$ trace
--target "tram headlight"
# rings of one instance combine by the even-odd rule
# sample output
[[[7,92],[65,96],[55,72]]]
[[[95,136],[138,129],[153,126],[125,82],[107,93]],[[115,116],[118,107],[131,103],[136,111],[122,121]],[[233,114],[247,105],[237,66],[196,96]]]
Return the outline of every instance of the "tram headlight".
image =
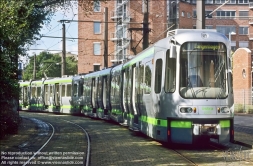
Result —
[[[192,113],[193,109],[190,107],[181,107],[180,110],[181,113]]]
[[[230,112],[229,108],[225,107],[222,107],[221,109],[221,113],[229,113]]]

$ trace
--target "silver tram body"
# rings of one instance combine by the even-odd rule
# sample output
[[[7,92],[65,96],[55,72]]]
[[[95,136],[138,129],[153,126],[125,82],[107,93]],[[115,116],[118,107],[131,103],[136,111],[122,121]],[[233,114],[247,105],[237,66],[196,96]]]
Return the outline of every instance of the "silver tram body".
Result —
[[[54,78],[42,79],[41,81],[35,80],[24,82],[19,83],[21,91],[22,96],[20,99],[20,110],[39,111],[43,111],[56,113],[77,114],[81,114],[81,109],[83,105],[83,99],[82,95],[83,83],[81,76],[71,76],[67,77],[59,78]]]
[[[159,41],[123,65],[121,71],[121,84],[122,94],[121,109],[118,114],[122,114],[122,119],[118,118],[118,123],[123,123],[128,125],[130,129],[140,131],[149,136],[157,140],[168,142],[190,144],[194,142],[195,138],[202,136],[218,139],[221,142],[233,141],[233,115],[234,117],[233,102],[232,77],[229,61],[230,47],[228,39],[223,35],[213,30],[191,30],[179,29],[168,33],[168,37]],[[112,85],[118,85],[112,79]]]
[[[51,112],[70,113],[82,113],[87,116],[112,120],[128,127],[133,130],[141,132],[159,141],[175,143],[191,144],[199,137],[215,138],[222,142],[233,141],[233,125],[234,111],[232,83],[232,76],[229,56],[230,54],[230,44],[227,38],[214,30],[208,30],[179,29],[168,32],[167,37],[157,42],[127,62],[110,68],[80,76],[50,79],[41,82],[42,89],[41,94],[45,109]],[[25,94],[29,96],[30,91],[27,83],[20,83],[20,87],[23,88],[22,108],[27,108],[24,104],[26,100]]]

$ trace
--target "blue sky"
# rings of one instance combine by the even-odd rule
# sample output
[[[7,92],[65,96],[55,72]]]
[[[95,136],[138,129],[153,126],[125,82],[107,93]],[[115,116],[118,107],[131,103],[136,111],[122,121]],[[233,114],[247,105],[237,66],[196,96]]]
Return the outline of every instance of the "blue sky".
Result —
[[[58,22],[60,20],[78,20],[78,11],[76,5],[75,6],[68,10],[60,10],[60,8],[56,14],[55,12],[55,16],[52,17],[51,21],[48,25],[44,25],[40,32],[41,35],[58,37],[62,37],[62,23]],[[37,55],[44,50],[53,53],[61,52],[62,48],[62,38],[52,38],[42,37],[41,40],[36,41],[35,44],[30,47],[30,51],[28,51],[28,55],[30,56],[36,53]],[[76,22],[72,22],[68,23],[65,23],[66,37],[73,38],[77,38],[78,36],[78,23]],[[66,42],[66,52],[70,52],[74,54],[78,54],[78,40],[76,39],[67,39]],[[33,50],[35,49],[42,49],[40,50]],[[50,51],[50,50],[54,50],[55,51]]]

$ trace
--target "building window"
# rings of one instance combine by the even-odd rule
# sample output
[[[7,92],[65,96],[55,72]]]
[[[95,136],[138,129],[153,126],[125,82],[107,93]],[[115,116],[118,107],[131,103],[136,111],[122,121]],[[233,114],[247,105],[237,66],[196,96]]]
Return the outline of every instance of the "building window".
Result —
[[[94,34],[100,34],[101,32],[101,22],[94,22]]]
[[[235,17],[235,15],[236,11],[217,11],[216,14],[217,18],[220,19],[234,19]]]
[[[248,4],[249,1],[247,0],[238,0],[238,3],[241,4]]]
[[[93,66],[94,70],[92,71],[99,71],[100,69],[100,64],[94,64]]]
[[[234,51],[236,50],[236,41],[231,41],[231,50]]]
[[[226,0],[215,0],[215,3],[220,4],[222,4],[226,2]]]
[[[225,35],[229,35],[230,32],[236,32],[236,27],[234,26],[216,26],[217,32],[219,32]]]
[[[205,4],[213,4],[213,0],[205,0]]]
[[[94,55],[101,55],[101,43],[93,43],[93,51]]]
[[[248,27],[239,27],[239,35],[248,35]]]
[[[100,12],[101,10],[101,4],[100,0],[96,0],[98,1],[94,1],[94,7],[93,5],[94,9],[93,11],[96,12]]]
[[[193,16],[193,18],[197,18],[197,14],[196,10],[193,10],[192,18]]]
[[[191,18],[191,13],[187,12],[187,18]]]
[[[248,41],[239,41],[239,47],[242,48],[248,48]]]
[[[205,16],[207,16],[206,19],[208,19],[212,18],[212,15],[209,16],[209,14],[213,11],[205,11]]]
[[[232,4],[236,4],[236,0],[231,0],[227,3]]]
[[[207,25],[206,24],[205,29],[213,29],[213,26],[211,25]]]
[[[215,3],[220,4],[222,4],[226,2],[228,0],[215,0]],[[235,4],[236,2],[236,0],[231,0],[227,3],[231,4]],[[213,0],[209,0],[211,1]]]
[[[239,11],[239,19],[241,19],[239,20],[248,19],[249,13],[248,11]]]
[[[183,11],[182,10],[181,16],[184,17],[185,16],[185,12]]]

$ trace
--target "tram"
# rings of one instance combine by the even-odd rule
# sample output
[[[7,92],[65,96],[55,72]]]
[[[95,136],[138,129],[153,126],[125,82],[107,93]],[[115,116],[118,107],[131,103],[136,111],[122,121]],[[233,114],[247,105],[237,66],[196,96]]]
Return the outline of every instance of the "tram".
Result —
[[[233,141],[234,137],[234,131],[233,127],[234,117],[234,106],[231,65],[229,57],[230,53],[230,43],[226,36],[213,30],[205,29],[176,29],[167,33],[167,37],[160,40],[128,61],[124,63],[100,71],[78,76],[78,81],[74,81],[73,77],[68,77],[68,81],[59,79],[52,81],[48,80],[35,84],[43,87],[41,93],[45,108],[50,94],[55,100],[51,102],[52,106],[58,108],[63,113],[73,113],[77,112],[92,117],[114,121],[122,125],[127,126],[132,130],[141,132],[154,139],[164,142],[188,144],[192,144],[200,137],[212,138],[216,139],[220,142],[226,142]],[[70,89],[68,101],[69,108],[64,108],[63,102],[58,102],[58,100],[64,101]],[[21,88],[28,87],[28,83],[20,83]],[[68,82],[65,90],[61,82]],[[27,98],[23,97],[20,103],[24,103]],[[50,83],[52,91],[46,89]],[[68,90],[67,86],[73,87]]]

